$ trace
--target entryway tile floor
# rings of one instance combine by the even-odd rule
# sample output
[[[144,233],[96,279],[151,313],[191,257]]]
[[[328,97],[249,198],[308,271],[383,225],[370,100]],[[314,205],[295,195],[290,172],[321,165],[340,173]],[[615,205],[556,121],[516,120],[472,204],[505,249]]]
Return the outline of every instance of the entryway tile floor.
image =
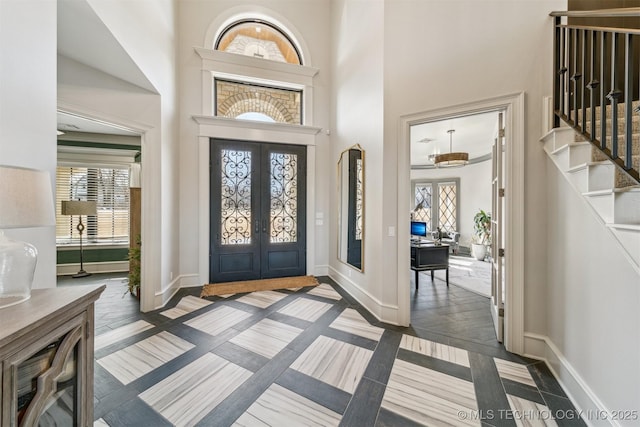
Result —
[[[489,312],[489,300],[458,287],[430,281],[430,276],[422,277],[417,292],[411,283],[412,327],[404,328],[380,323],[328,277],[320,277],[321,287],[262,292],[198,299],[200,288],[181,289],[164,308],[148,313],[139,313],[137,299],[125,293],[124,274],[101,274],[78,280],[59,278],[58,285],[107,284],[106,290],[96,304],[96,321],[94,426],[353,426],[362,427],[454,425],[493,426],[546,426],[585,425],[544,362],[524,358],[510,353],[496,341]]]

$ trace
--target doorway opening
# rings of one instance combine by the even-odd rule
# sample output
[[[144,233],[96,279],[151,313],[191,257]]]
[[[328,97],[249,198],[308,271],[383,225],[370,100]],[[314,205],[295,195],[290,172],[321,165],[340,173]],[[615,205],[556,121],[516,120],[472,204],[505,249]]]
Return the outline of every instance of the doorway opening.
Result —
[[[425,257],[423,265],[438,252],[439,269],[418,271],[411,275],[411,326],[451,335],[457,338],[489,345],[501,340],[501,327],[494,329],[489,301],[499,299],[492,291],[499,287],[492,284],[492,265],[494,261],[491,255],[492,237],[491,216],[494,211],[493,194],[492,148],[499,136],[501,111],[490,111],[481,113],[410,125],[411,153],[411,215],[413,223],[426,223],[427,237],[420,238],[421,245],[412,244],[412,262],[416,251]],[[468,159],[455,166],[442,167],[435,163],[438,156],[449,153],[452,149]],[[489,222],[475,221],[481,216]]]
[[[410,241],[409,221],[401,221],[407,216],[407,209],[412,213],[416,209],[415,190],[412,186],[413,172],[411,168],[412,154],[412,128],[418,125],[443,122],[446,145],[438,154],[450,151],[448,132],[454,120],[470,119],[482,115],[503,113],[503,126],[494,124],[492,128],[493,134],[489,139],[489,147],[499,139],[501,157],[505,166],[502,184],[493,189],[492,185],[494,166],[489,160],[484,160],[488,174],[487,180],[489,199],[485,202],[488,207],[485,212],[494,210],[491,197],[494,192],[508,195],[502,201],[502,241],[496,247],[504,257],[501,278],[505,289],[489,300],[457,286],[432,285],[429,271],[423,275],[425,280],[419,284],[419,289],[432,289],[432,299],[427,305],[425,313],[432,313],[439,310],[443,313],[447,310],[437,307],[439,303],[467,299],[468,307],[481,306],[474,298],[484,299],[483,318],[496,343],[496,333],[504,332],[504,344],[507,350],[517,353],[524,352],[523,277],[524,264],[523,231],[524,199],[523,195],[524,125],[524,94],[520,93],[472,103],[409,115],[401,117],[399,143],[398,198],[398,241]],[[418,305],[412,298],[415,288],[412,284],[412,270],[404,267],[410,265],[412,245],[398,244],[398,313],[399,323],[413,326],[421,316],[413,316],[412,309]],[[462,212],[466,200],[462,194],[456,205],[456,221],[466,221],[471,230],[466,233],[460,233],[459,254],[464,254],[469,246],[473,232],[473,218],[483,205],[467,206],[466,215]],[[451,321],[447,324],[446,319],[438,318],[448,336],[455,338],[465,331],[464,310],[452,309]],[[457,129],[453,145],[456,152],[466,152],[473,148],[465,148]],[[504,327],[491,315],[494,299],[501,306],[494,312],[504,319]],[[487,159],[493,159],[490,147],[485,154],[475,156]],[[438,173],[448,175],[439,177],[446,181],[456,169]],[[463,193],[465,178],[461,176],[459,192]],[[479,166],[471,161],[460,170]],[[451,217],[453,201],[449,200],[448,212]],[[437,218],[436,224],[441,220],[450,224],[452,219]],[[421,320],[435,320],[426,315]],[[431,187],[439,191],[437,182]],[[437,213],[441,206],[431,212]],[[424,135],[417,139],[430,138]],[[475,157],[471,151],[470,160]],[[495,256],[491,253],[491,261]]]

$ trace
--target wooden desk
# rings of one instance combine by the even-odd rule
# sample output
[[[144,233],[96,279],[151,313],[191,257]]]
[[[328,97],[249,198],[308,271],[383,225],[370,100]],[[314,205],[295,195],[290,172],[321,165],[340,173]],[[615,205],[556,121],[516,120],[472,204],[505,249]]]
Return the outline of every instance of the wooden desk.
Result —
[[[417,290],[418,288],[420,271],[431,271],[432,282],[434,279],[434,271],[443,269],[446,270],[446,283],[449,287],[449,245],[441,245],[437,246],[432,243],[415,243],[411,242],[411,269],[415,271],[415,285]]]

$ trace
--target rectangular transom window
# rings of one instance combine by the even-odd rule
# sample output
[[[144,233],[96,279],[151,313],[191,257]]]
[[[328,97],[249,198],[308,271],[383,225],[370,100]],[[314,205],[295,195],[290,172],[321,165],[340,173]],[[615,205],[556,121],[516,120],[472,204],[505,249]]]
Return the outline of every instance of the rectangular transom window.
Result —
[[[215,106],[216,116],[238,119],[294,124],[298,125],[302,124],[302,91],[298,90],[270,87],[249,83],[215,79]]]

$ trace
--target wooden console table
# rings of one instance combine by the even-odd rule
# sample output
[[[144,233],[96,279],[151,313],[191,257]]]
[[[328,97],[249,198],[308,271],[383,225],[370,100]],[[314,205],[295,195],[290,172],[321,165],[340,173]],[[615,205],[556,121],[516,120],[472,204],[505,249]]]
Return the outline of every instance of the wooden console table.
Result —
[[[417,290],[418,288],[420,271],[431,271],[432,282],[434,279],[434,271],[443,269],[446,270],[446,283],[449,287],[449,245],[436,245],[432,243],[411,243],[411,269],[415,271],[415,285]]]
[[[13,426],[59,425],[88,427],[93,425],[94,325],[94,303],[105,288],[101,286],[70,286],[47,289],[33,289],[29,300],[6,308],[0,308],[0,364],[1,368],[0,397],[0,426]]]

